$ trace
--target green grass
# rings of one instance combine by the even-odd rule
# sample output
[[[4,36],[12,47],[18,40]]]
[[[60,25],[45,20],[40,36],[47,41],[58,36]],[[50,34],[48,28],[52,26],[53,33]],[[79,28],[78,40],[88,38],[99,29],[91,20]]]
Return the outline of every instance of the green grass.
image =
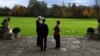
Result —
[[[72,19],[74,18],[70,19],[66,19],[60,18],[62,19],[56,18],[45,18],[47,19],[46,23],[48,24],[49,30],[49,35],[53,35],[53,29],[55,25],[57,20],[60,20],[61,22],[61,34],[64,35],[85,35],[86,33],[86,31],[88,27],[92,27],[96,29],[98,24],[96,20],[94,19]],[[19,27],[21,28],[21,35],[24,36],[36,35],[36,23],[35,25],[36,21],[35,23],[36,19],[37,18],[29,17],[11,17],[11,20],[9,24],[10,28]],[[3,21],[1,20],[5,17],[0,17],[0,23]]]

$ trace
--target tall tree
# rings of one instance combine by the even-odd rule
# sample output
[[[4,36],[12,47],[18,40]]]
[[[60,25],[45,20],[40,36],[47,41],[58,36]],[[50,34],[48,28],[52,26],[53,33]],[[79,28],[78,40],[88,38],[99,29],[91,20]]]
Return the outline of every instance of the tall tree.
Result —
[[[58,5],[54,4],[54,6],[53,4],[50,10],[50,16],[53,17],[61,17],[61,13],[62,15],[61,11],[61,7]]]
[[[47,8],[47,4],[43,1],[40,2],[40,1],[35,1],[35,0],[33,1],[33,0],[31,0],[29,1],[29,6],[28,6],[28,15],[31,15],[31,16],[38,16],[41,15],[41,16],[47,16],[47,10],[49,9]],[[34,1],[35,1],[35,2]]]
[[[77,7],[75,3],[73,3],[71,10],[72,17],[78,17],[77,12]]]
[[[90,15],[88,9],[87,8],[85,9],[84,10],[82,14],[83,17],[90,17]]]
[[[26,8],[23,6],[19,5],[15,5],[13,9],[12,10],[12,14],[15,16],[25,16],[26,14]]]
[[[3,7],[5,8],[0,8],[0,15],[3,16],[9,16],[9,12],[12,10],[7,7]]]
[[[29,0],[29,4],[28,7],[30,7],[34,6],[37,2],[37,0]]]
[[[94,0],[95,2],[96,9],[97,13],[97,19],[99,17],[99,13],[100,5],[100,0]]]
[[[67,7],[66,6],[63,0],[63,5],[61,7],[61,15],[62,13],[61,17],[67,17],[68,15]]]

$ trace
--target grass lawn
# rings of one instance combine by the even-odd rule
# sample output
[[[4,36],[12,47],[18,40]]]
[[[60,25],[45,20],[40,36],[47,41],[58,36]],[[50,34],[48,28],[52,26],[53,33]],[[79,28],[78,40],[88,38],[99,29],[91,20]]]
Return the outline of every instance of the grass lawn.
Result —
[[[45,18],[47,19],[46,23],[48,24],[49,30],[49,35],[53,35],[53,29],[55,25],[57,20],[60,20],[61,22],[61,34],[64,35],[85,35],[86,33],[86,31],[88,27],[92,27],[96,29],[98,25],[97,21],[94,19],[72,19],[74,18],[70,19],[65,18],[67,19],[60,18],[62,19],[56,18]],[[36,23],[35,25],[36,21],[35,23],[36,19],[37,18],[29,17],[11,17],[11,22],[10,20],[9,26],[10,28],[19,27],[21,28],[21,35],[24,36],[29,36],[36,35]],[[0,23],[3,21],[1,20],[5,17],[0,17]]]

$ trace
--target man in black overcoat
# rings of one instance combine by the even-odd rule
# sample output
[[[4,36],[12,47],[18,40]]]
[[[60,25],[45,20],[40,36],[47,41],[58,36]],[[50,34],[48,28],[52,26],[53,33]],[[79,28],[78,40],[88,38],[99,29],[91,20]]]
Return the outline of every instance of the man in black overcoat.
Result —
[[[36,21],[36,26],[37,38],[37,46],[40,46],[41,42],[40,44],[40,27],[39,27],[41,23],[40,20],[41,22],[41,16],[38,16],[38,19]]]
[[[48,30],[48,26],[45,22],[45,18],[44,20],[43,18],[42,23],[40,26],[40,30],[41,42],[41,51],[45,51],[47,47],[47,42]]]

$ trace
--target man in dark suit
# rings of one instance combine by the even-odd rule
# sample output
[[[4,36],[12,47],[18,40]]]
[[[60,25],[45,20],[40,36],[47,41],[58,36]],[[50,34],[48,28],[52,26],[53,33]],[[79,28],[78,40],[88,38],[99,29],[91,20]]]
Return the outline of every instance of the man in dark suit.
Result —
[[[39,27],[41,23],[40,20],[41,20],[41,16],[38,16],[38,19],[36,21],[36,26],[37,38],[37,46],[40,46],[40,30],[39,32],[40,27]]]
[[[43,22],[40,26],[40,30],[41,42],[41,51],[45,51],[47,47],[47,42],[48,30],[48,26],[45,22],[45,19],[43,19],[42,22]]]

